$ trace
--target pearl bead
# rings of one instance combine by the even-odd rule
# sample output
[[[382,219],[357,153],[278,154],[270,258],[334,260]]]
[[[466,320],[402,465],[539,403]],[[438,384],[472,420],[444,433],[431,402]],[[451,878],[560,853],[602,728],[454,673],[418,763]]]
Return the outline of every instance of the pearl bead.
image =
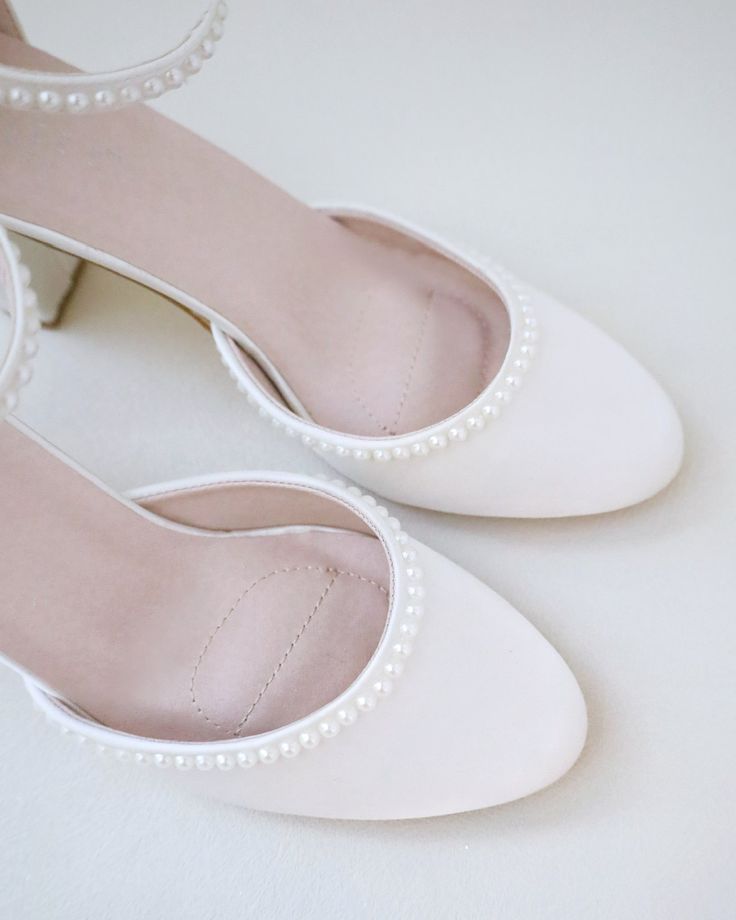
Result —
[[[280,755],[288,759],[295,757],[300,751],[300,745],[294,741],[284,741],[279,746]]]
[[[410,456],[410,452],[408,448],[404,447],[394,447],[391,452],[393,457],[397,459],[408,459]]]
[[[259,758],[254,752],[249,751],[247,752],[238,752],[235,758],[238,766],[243,769],[248,769],[252,767],[257,763]]]
[[[100,90],[95,93],[94,98],[95,106],[101,109],[108,109],[112,107],[116,101],[114,93],[110,90]]]
[[[500,410],[497,406],[491,405],[484,405],[481,410],[484,417],[490,418],[494,418],[500,416]]]
[[[425,592],[424,588],[420,585],[410,585],[407,590],[407,594],[411,597],[416,598],[420,598],[424,597]]]
[[[139,765],[150,765],[150,757],[148,754],[139,752],[134,755],[134,762]]]
[[[164,754],[158,753],[153,756],[153,761],[154,765],[160,768],[168,768],[172,763],[172,758]]]
[[[425,442],[419,442],[412,445],[411,452],[416,456],[426,456],[429,452],[429,447]]]
[[[447,438],[443,435],[434,435],[429,438],[428,442],[431,449],[436,450],[444,448],[447,444]]]
[[[218,17],[222,20],[225,20],[228,14],[228,8],[226,2],[223,0],[220,1],[222,2],[218,3],[216,12]]]
[[[403,664],[398,661],[388,662],[384,667],[384,672],[390,677],[397,677],[401,675],[403,671]]]
[[[416,625],[413,623],[405,623],[401,625],[400,630],[401,635],[410,638],[414,638],[417,634],[418,630]]]
[[[214,766],[214,760],[212,757],[205,755],[197,755],[195,758],[195,765],[198,770],[205,771],[211,770]]]
[[[185,78],[182,70],[177,67],[173,67],[166,72],[164,78],[167,85],[176,88],[180,87],[183,83]]]
[[[466,425],[468,430],[472,431],[481,429],[485,427],[485,419],[481,416],[470,416],[466,421]]]
[[[123,102],[127,104],[131,104],[139,101],[141,97],[141,92],[136,86],[132,85],[124,86],[120,91],[120,97]]]
[[[312,731],[301,732],[299,736],[299,742],[303,748],[308,750],[313,749],[319,744],[320,738],[319,733]]]
[[[408,562],[412,562],[416,560],[416,551],[412,549],[405,549],[401,554],[403,559]]]
[[[43,90],[38,93],[37,99],[39,107],[44,111],[50,112],[55,111],[61,106],[62,100],[60,94],[49,90]]]
[[[411,604],[406,607],[406,614],[411,617],[419,619],[423,616],[424,611],[422,606],[418,604]]]
[[[349,726],[355,723],[357,719],[357,712],[351,708],[338,710],[337,717],[339,722],[344,726]]]
[[[258,756],[261,763],[266,764],[271,764],[278,760],[279,752],[277,748],[270,746],[259,748]]]
[[[78,92],[74,93],[70,93],[66,98],[66,106],[71,112],[78,113],[87,109],[89,105],[89,98],[83,93]]]
[[[200,53],[205,59],[209,59],[213,56],[215,49],[213,41],[209,38],[205,38],[200,47]]]
[[[235,764],[233,759],[231,756],[224,754],[219,754],[215,756],[215,764],[218,769],[223,771],[227,771],[233,768]]]
[[[318,729],[321,735],[326,738],[331,738],[338,734],[340,726],[335,720],[327,720],[319,723]]]
[[[196,53],[192,53],[183,64],[190,73],[195,74],[199,72],[203,65],[202,57]]]
[[[373,458],[380,462],[386,462],[391,459],[391,455],[389,451],[381,449],[377,449],[373,451]]]
[[[192,760],[190,757],[180,755],[176,755],[174,759],[174,765],[176,769],[181,770],[187,770],[191,769],[193,765]]]
[[[376,707],[376,698],[370,694],[360,695],[356,700],[356,705],[359,710],[363,712],[370,712]]]
[[[409,538],[405,531],[399,531],[395,533],[395,538],[397,542],[401,545],[407,544]]]
[[[10,89],[8,96],[8,100],[11,106],[17,109],[26,109],[31,106],[33,99],[30,92],[22,87],[15,87]]]
[[[393,686],[390,679],[387,678],[375,683],[373,687],[374,690],[379,697],[386,697],[392,692]]]
[[[407,568],[406,573],[409,578],[415,580],[420,580],[423,576],[423,571],[419,566],[415,566]]]
[[[143,84],[143,94],[149,98],[155,98],[161,95],[164,90],[164,85],[161,79],[154,77],[146,80]]]
[[[464,441],[467,437],[467,433],[465,429],[461,428],[453,427],[448,432],[448,436],[450,440],[455,441]]]
[[[412,649],[411,645],[406,642],[401,643],[397,643],[392,646],[392,651],[398,656],[405,659],[409,657],[411,653]]]

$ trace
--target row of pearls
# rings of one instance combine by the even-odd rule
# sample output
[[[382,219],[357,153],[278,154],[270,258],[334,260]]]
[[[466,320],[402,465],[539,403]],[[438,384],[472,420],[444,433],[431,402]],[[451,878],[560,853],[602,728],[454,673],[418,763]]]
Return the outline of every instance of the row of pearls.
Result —
[[[269,419],[274,427],[283,431],[288,437],[299,438],[303,444],[324,455],[334,454],[338,458],[384,463],[391,461],[425,457],[433,453],[467,441],[468,437],[482,430],[501,416],[521,387],[537,350],[539,331],[530,290],[507,271],[497,266],[489,266],[497,277],[503,281],[510,291],[509,300],[516,312],[518,327],[504,365],[503,375],[470,406],[463,415],[432,427],[420,437],[400,444],[372,439],[357,446],[346,446],[345,438],[326,430],[305,434],[287,421],[285,412],[279,416],[265,406],[255,393],[257,383],[244,380],[244,371],[221,353],[222,362],[239,389],[261,417]],[[488,264],[484,258],[473,253],[475,261],[482,265]]]
[[[26,73],[20,69],[0,66],[0,104],[19,110],[37,110],[50,113],[61,111],[76,114],[114,110],[139,101],[156,98],[183,85],[189,77],[199,72],[205,61],[213,56],[216,44],[223,35],[223,24],[227,14],[226,2],[219,2],[207,10],[202,19],[180,46],[172,52],[146,64],[106,74]]]
[[[336,704],[334,709],[323,713],[318,721],[279,741],[270,742],[262,736],[258,739],[244,739],[237,746],[227,742],[227,751],[217,751],[218,743],[213,743],[210,751],[196,754],[172,753],[165,749],[140,751],[95,743],[83,730],[75,731],[64,725],[61,730],[82,745],[87,745],[119,761],[187,771],[231,770],[235,768],[249,769],[259,764],[270,765],[282,759],[292,759],[302,752],[311,750],[353,725],[364,715],[370,713],[393,692],[395,681],[403,675],[405,663],[411,654],[424,612],[423,572],[419,564],[416,550],[397,519],[390,516],[388,509],[378,504],[375,498],[339,480],[332,480],[331,484],[348,495],[352,501],[365,508],[367,514],[383,518],[398,550],[404,567],[405,586],[401,597],[396,599],[398,615],[394,616],[386,652],[347,700]],[[53,722],[55,716],[47,713]]]
[[[20,333],[17,346],[11,348],[4,360],[0,375],[4,379],[0,390],[0,419],[13,412],[17,406],[19,390],[30,381],[32,374],[32,360],[38,348],[37,335],[41,324],[37,309],[37,297],[31,286],[31,277],[29,269],[20,260],[20,251],[16,245],[8,240],[4,230],[0,226],[0,232],[7,247],[5,251],[10,253],[21,283],[22,304],[13,304],[15,297],[12,284],[7,285],[8,306],[15,315],[15,322],[19,323]]]

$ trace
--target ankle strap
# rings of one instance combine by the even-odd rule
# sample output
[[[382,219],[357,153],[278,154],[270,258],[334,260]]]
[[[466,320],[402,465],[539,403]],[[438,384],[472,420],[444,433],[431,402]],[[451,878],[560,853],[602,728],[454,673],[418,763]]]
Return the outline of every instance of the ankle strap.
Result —
[[[227,5],[221,0],[210,5],[200,20],[184,40],[172,50],[150,61],[119,70],[94,74],[86,73],[64,73],[32,71],[0,64],[0,104],[21,110],[36,109],[46,112],[61,111],[75,113],[97,112],[114,110],[139,101],[158,97],[180,86],[192,75],[198,72],[206,60],[212,57],[216,42],[222,37]]]
[[[40,326],[36,311],[36,297],[30,286],[30,273],[18,260],[18,249],[8,239],[5,229],[0,226],[0,292],[3,296],[3,305],[10,315],[10,335],[3,354],[0,349],[0,418],[12,412],[17,404],[19,389],[29,381],[31,374],[30,360],[35,353],[37,347],[35,336]]]

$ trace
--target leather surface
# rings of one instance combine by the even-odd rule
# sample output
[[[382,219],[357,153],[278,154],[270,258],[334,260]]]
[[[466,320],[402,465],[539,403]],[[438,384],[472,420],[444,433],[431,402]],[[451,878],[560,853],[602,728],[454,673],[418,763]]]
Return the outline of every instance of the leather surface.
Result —
[[[397,501],[453,513],[517,517],[550,517],[580,515],[616,509],[642,501],[663,488],[679,470],[683,449],[682,427],[672,403],[656,381],[630,354],[592,324],[546,295],[538,294],[534,300],[541,333],[536,356],[522,388],[499,417],[459,446],[451,446],[415,461],[380,464],[341,459],[330,453],[330,463],[368,488]]]

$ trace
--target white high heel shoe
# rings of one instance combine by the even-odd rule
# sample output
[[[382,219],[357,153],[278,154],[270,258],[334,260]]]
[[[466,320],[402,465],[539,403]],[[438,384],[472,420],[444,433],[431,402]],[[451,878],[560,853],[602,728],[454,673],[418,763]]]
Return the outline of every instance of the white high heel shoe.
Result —
[[[73,255],[111,268],[181,303],[209,323],[227,367],[256,406],[286,434],[298,436],[351,478],[397,501],[449,512],[527,517],[587,514],[619,508],[645,499],[669,483],[682,461],[682,430],[672,404],[656,382],[619,346],[576,314],[473,252],[442,243],[402,222],[364,209],[337,207],[318,213],[299,204],[217,149],[141,105],[96,118],[93,114],[180,83],[190,57],[150,64],[152,76],[94,77],[54,73],[64,66],[11,37],[0,34],[0,74],[6,106],[0,134],[0,220],[13,230]],[[216,31],[193,51],[197,65],[221,30],[222,6],[216,7]],[[83,189],[65,179],[85,163]]]
[[[23,678],[34,702],[56,726],[104,755],[163,770],[170,780],[251,808],[325,817],[383,819],[428,816],[489,806],[531,793],[560,777],[576,760],[585,738],[585,707],[576,681],[558,654],[516,610],[462,569],[410,538],[388,511],[355,488],[288,473],[259,472],[207,477],[149,488],[126,498],[117,496],[12,417],[0,425],[0,587],[0,654]],[[8,350],[0,369],[0,406],[14,409],[18,388],[29,379],[28,357],[34,352],[34,298],[0,228],[0,273],[11,318]]]

